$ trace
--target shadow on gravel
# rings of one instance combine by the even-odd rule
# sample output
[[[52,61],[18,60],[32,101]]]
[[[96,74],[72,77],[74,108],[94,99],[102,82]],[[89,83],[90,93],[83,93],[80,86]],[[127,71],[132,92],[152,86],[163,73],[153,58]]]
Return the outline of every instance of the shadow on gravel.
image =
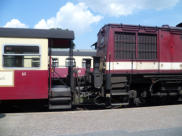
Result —
[[[32,100],[34,101],[8,101],[8,102],[6,101],[0,104],[0,113],[16,113],[31,112],[44,112],[48,111],[47,104],[45,101],[38,101]]]
[[[182,127],[178,127],[174,128],[160,129],[154,130],[150,130],[140,131],[134,130],[131,132],[119,130],[108,131],[94,132],[88,133],[84,133],[69,135],[59,135],[62,136],[181,136],[182,132]]]
[[[6,116],[4,113],[0,113],[0,119]]]

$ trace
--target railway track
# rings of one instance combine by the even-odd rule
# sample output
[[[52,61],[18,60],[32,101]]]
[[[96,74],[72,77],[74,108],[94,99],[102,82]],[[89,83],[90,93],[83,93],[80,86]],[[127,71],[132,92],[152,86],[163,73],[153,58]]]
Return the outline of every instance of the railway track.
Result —
[[[32,112],[50,112],[49,108],[48,110],[48,105],[46,105],[44,101],[38,102],[40,104],[37,104],[37,101],[26,101],[25,103],[15,102],[13,104],[11,103],[6,103],[0,104],[0,113],[15,113]],[[135,108],[140,107],[138,108],[147,107],[163,106],[174,105],[182,105],[182,101],[178,101],[178,102],[163,103],[157,102],[159,103],[152,103],[138,106],[134,105],[126,106],[116,106],[108,107],[100,106],[86,105],[82,105],[75,107],[74,106],[72,110],[51,110],[54,111],[61,111],[59,112],[66,111],[77,111],[94,110],[98,110],[115,109],[126,109]]]

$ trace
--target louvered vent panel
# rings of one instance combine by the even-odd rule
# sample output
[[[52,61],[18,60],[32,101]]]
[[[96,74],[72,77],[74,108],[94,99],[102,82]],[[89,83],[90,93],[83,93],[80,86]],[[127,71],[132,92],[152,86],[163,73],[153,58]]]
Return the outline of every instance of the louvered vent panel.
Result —
[[[116,60],[119,59],[136,59],[136,37],[135,33],[126,33],[116,32],[115,35],[115,51],[114,49],[115,54],[115,58]]]
[[[138,59],[151,60],[157,59],[157,40],[156,35],[140,34],[138,36]]]

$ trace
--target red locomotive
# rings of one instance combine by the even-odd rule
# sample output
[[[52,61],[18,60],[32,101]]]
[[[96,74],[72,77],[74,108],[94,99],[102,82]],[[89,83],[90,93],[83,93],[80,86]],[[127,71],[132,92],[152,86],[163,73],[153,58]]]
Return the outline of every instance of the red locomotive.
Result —
[[[182,27],[170,27],[167,25],[160,27],[154,27],[130,25],[114,24],[110,24],[103,27],[98,34],[97,52],[97,56],[100,56],[102,65],[103,65],[102,70],[106,76],[105,85],[105,90],[107,90],[109,98],[114,102],[117,98],[124,103],[128,104],[129,100],[131,100],[137,103],[145,102],[147,98],[150,98],[154,96],[159,97],[179,97],[182,93],[182,53]]]
[[[137,105],[145,103],[151,100],[163,100],[167,101],[172,99],[177,100],[181,99],[182,93],[182,29],[180,26],[176,27],[171,27],[166,25],[161,27],[154,27],[135,25],[109,24],[101,28],[98,34],[98,40],[95,45],[97,52],[95,57],[93,57],[93,71],[91,71],[91,59],[85,59],[86,65],[86,70],[85,74],[81,79],[74,75],[78,73],[74,70],[73,47],[72,41],[74,38],[74,34],[72,31],[56,30],[13,29],[7,28],[0,28],[0,47],[1,51],[0,56],[0,100],[13,100],[36,99],[44,99],[48,100],[49,109],[70,109],[74,105],[79,105],[88,104],[93,105],[116,106],[135,104]],[[69,48],[69,61],[68,74],[65,80],[58,76],[53,76],[56,68],[56,60],[52,59],[57,48]],[[55,82],[55,77],[58,82]]]

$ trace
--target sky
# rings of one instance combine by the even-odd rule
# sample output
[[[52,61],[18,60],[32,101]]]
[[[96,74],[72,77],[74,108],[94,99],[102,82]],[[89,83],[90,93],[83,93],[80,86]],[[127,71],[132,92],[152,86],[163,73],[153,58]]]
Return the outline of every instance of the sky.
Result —
[[[128,24],[154,26],[161,26],[165,24],[172,26],[174,26],[181,22],[182,22],[182,0],[0,0],[0,27],[21,28],[29,28],[42,29],[59,28],[73,30],[75,34],[75,38],[74,42],[76,45],[76,49],[91,49],[91,45],[97,41],[97,34],[100,28],[106,24],[112,23],[117,24]]]

